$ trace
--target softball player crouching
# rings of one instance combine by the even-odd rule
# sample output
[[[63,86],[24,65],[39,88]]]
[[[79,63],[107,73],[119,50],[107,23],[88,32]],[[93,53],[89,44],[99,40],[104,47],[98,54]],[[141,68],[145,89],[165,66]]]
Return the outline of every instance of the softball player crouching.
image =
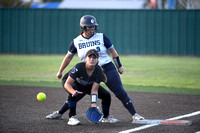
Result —
[[[80,124],[80,121],[77,119],[76,114],[76,106],[77,100],[76,102],[77,95],[84,93],[90,95],[91,95],[91,107],[97,107],[96,102],[97,104],[97,98],[98,98],[102,99],[102,103],[103,111],[104,118],[107,118],[109,114],[109,110],[111,101],[111,97],[109,92],[105,90],[102,86],[99,85],[102,80],[103,76],[103,73],[101,69],[98,65],[98,58],[99,54],[98,53],[95,49],[92,49],[87,52],[86,57],[86,61],[81,63],[79,63],[64,76],[63,80],[64,84],[64,88],[69,92],[68,101],[69,111],[70,109],[69,116],[70,118],[68,122],[69,125],[75,125]],[[112,117],[113,121],[118,122],[118,120]]]

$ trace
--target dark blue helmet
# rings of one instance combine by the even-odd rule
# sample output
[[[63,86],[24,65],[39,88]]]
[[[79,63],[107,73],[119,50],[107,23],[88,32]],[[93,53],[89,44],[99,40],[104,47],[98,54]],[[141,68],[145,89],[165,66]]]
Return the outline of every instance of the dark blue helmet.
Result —
[[[94,16],[90,15],[85,15],[81,17],[80,21],[80,25],[81,29],[85,30],[86,28],[84,27],[89,26],[95,26],[96,28],[94,29],[97,29],[98,23],[97,25],[96,18]]]

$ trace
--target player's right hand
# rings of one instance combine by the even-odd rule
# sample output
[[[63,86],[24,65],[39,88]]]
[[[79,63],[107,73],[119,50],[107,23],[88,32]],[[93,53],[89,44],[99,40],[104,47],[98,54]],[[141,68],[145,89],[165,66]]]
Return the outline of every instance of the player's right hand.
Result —
[[[57,74],[57,78],[60,79],[62,78],[62,72],[58,72]]]
[[[84,93],[76,90],[72,95],[72,97],[73,97],[79,94],[83,94]]]

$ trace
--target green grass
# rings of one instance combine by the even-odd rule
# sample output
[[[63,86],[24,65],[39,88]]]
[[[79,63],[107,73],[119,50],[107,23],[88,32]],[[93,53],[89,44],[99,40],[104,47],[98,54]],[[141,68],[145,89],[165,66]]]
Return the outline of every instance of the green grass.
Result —
[[[192,94],[200,94],[200,58],[196,57],[185,57],[163,56],[129,56],[121,55],[120,58],[125,70],[124,74],[121,77],[124,87],[128,91],[152,92],[167,93]],[[9,55],[1,54],[0,59],[0,85],[15,85],[36,86],[61,87],[61,81],[57,79],[56,74],[65,55]],[[70,64],[66,69],[64,73],[66,72],[78,62],[80,61],[76,55]]]

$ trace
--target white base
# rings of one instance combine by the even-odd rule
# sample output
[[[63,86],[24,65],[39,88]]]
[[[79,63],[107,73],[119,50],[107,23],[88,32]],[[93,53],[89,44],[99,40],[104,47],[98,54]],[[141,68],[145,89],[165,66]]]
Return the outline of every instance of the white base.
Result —
[[[190,125],[193,123],[191,121],[185,120],[157,120],[149,119],[146,119],[142,120],[134,121],[131,123],[138,124],[149,124],[147,125],[155,124],[170,125]]]

